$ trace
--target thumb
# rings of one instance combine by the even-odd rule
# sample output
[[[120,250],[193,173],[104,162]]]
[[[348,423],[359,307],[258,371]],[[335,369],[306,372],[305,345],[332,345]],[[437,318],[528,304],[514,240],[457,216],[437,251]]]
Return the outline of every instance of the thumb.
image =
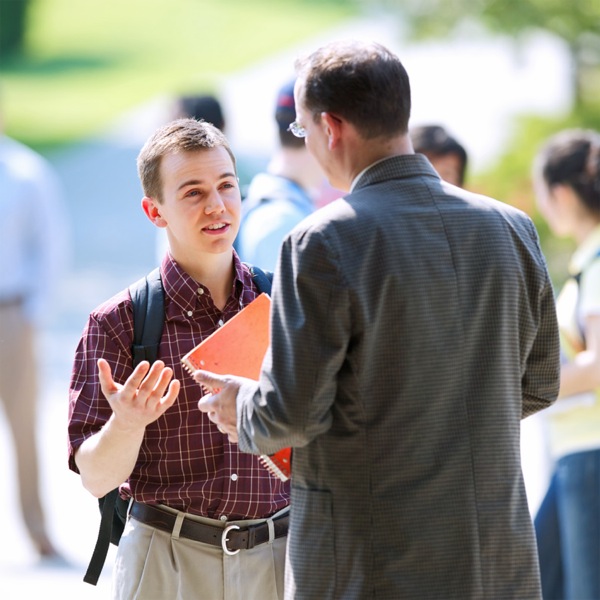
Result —
[[[226,381],[226,377],[208,371],[200,370],[196,370],[193,374],[193,379],[203,387],[204,389],[210,393],[218,393],[223,387]]]
[[[97,362],[99,382],[102,390],[105,395],[109,395],[117,391],[117,387],[113,380],[111,367],[108,362],[104,359],[100,357]]]

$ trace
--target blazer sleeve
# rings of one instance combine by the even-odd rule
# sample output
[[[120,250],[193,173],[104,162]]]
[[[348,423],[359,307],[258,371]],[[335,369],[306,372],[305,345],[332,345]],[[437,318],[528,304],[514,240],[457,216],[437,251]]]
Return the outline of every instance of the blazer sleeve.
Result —
[[[533,223],[530,223],[530,231],[537,249],[540,263],[543,267],[544,279],[537,300],[537,307],[538,325],[537,332],[527,357],[522,382],[523,398],[522,411],[522,419],[552,405],[557,398],[560,384],[560,344],[554,293],[544,257],[539,244],[539,239]]]
[[[238,423],[239,443],[242,450],[270,454],[284,447],[305,445],[330,428],[332,421],[332,410],[337,388],[337,375],[344,363],[349,342],[351,325],[348,286],[343,283],[339,261],[323,233],[309,229],[295,231],[284,240],[275,274],[272,293],[271,344],[264,361],[259,383],[245,385],[238,394]]]

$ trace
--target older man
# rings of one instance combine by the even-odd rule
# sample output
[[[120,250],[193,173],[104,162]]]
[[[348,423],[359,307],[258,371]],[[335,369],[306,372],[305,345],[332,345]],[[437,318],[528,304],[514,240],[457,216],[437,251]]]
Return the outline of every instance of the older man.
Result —
[[[442,181],[424,156],[414,154],[407,131],[411,101],[408,75],[397,57],[377,43],[337,42],[321,48],[299,63],[296,93],[297,119],[291,129],[304,140],[329,177],[330,184],[349,193],[311,216],[286,237],[274,277],[271,347],[258,382],[197,371],[195,379],[215,392],[199,404],[246,451],[272,453],[285,446],[293,446],[291,520],[286,568],[286,597],[311,599],[486,598],[538,598],[540,589],[535,540],[520,466],[520,419],[550,405],[557,396],[559,367],[558,336],[552,288],[534,225],[525,214],[499,202],[463,191]]]

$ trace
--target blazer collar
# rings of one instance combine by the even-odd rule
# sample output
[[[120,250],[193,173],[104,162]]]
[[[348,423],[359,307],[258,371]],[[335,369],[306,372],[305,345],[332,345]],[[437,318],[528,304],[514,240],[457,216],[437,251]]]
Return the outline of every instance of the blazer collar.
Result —
[[[432,176],[439,179],[439,176],[425,156],[421,154],[404,154],[383,159],[376,162],[368,167],[358,176],[353,185],[352,191],[356,191],[367,186],[391,179],[421,176]]]

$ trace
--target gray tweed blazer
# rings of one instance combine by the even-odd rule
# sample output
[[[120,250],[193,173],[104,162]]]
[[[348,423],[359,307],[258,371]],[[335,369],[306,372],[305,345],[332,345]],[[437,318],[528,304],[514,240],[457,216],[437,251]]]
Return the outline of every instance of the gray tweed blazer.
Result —
[[[238,426],[242,450],[271,453],[285,446],[293,446],[291,517],[286,575],[286,598],[319,599],[493,599],[540,598],[535,542],[520,464],[520,419],[550,405],[557,396],[559,380],[559,345],[552,287],[533,223],[525,214],[500,202],[455,188],[441,181],[424,155],[405,155],[384,160],[368,169],[350,194],[309,216],[285,239],[274,277],[271,344],[258,385],[243,386],[238,396]]]

